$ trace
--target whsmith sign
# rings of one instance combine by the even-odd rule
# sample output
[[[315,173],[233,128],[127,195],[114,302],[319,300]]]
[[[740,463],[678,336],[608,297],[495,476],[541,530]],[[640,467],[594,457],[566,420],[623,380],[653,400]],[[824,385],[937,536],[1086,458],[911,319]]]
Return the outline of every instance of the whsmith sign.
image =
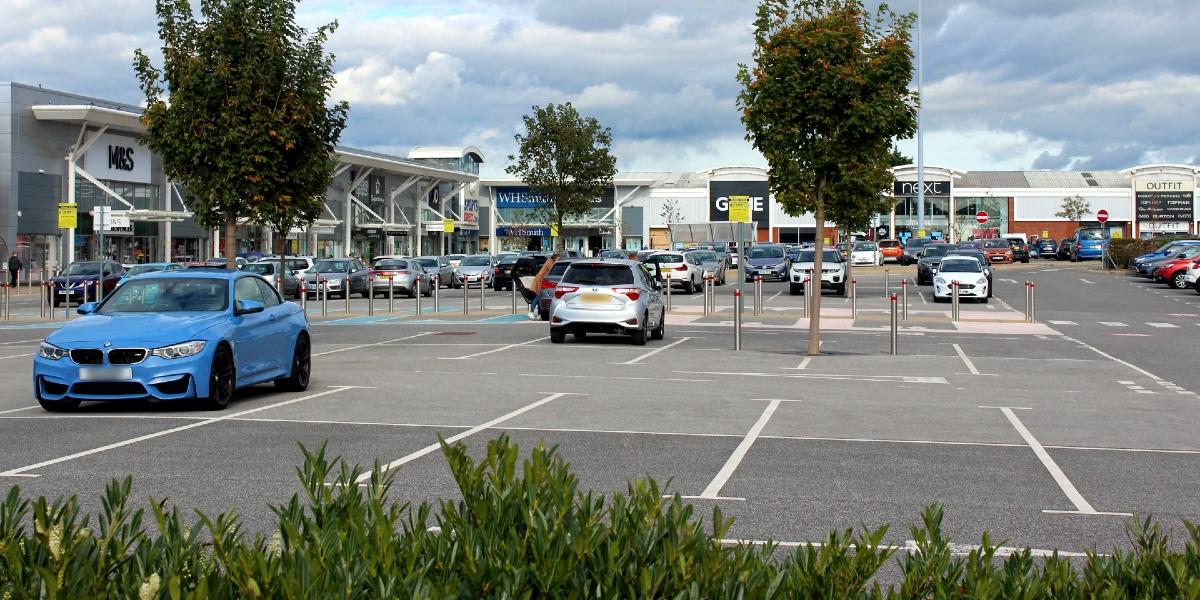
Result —
[[[950,181],[924,181],[925,196],[946,197],[950,196]],[[914,197],[918,196],[918,183],[910,181],[894,181],[893,195],[897,197]]]
[[[717,222],[731,221],[729,210],[729,205],[731,197],[746,197],[749,201],[751,216],[750,221],[757,222],[759,227],[764,229],[768,227],[769,219],[769,192],[768,181],[711,181],[709,185],[709,194],[710,198],[709,217],[710,221]]]
[[[527,187],[497,187],[495,191],[496,205],[497,209],[514,208],[541,208],[546,202],[546,198],[533,192]],[[608,187],[601,196],[593,201],[593,207],[598,208],[613,208],[615,200],[615,190]]]
[[[1162,180],[1136,179],[1135,183],[1136,217],[1140,221],[1175,222],[1190,222],[1193,218],[1194,190],[1194,180]]]

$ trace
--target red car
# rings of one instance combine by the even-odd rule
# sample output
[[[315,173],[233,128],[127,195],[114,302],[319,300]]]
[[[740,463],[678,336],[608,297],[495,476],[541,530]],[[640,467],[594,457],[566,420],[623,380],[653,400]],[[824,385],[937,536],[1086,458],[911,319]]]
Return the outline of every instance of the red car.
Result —
[[[1200,265],[1200,257],[1195,258],[1177,259],[1168,262],[1156,268],[1153,274],[1154,280],[1164,282],[1176,289],[1185,289],[1188,285],[1184,278],[1189,267],[1193,265]]]
[[[890,261],[901,262],[903,253],[903,246],[899,240],[880,240],[878,244],[883,258],[884,262]]]

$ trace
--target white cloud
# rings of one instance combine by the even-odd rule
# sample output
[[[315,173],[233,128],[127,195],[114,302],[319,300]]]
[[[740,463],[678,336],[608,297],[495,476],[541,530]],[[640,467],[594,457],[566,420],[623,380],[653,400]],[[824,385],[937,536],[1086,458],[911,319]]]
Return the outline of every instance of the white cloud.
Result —
[[[463,61],[450,55],[435,51],[428,54],[424,62],[409,70],[390,64],[381,57],[368,57],[358,66],[348,68],[336,73],[337,84],[333,96],[358,104],[403,106],[417,99],[432,100],[443,94],[453,93],[461,84],[460,76],[464,66]]]
[[[638,97],[636,93],[622,88],[617,84],[611,82],[587,87],[576,97],[575,104],[581,109],[614,108],[631,107],[637,101]]]

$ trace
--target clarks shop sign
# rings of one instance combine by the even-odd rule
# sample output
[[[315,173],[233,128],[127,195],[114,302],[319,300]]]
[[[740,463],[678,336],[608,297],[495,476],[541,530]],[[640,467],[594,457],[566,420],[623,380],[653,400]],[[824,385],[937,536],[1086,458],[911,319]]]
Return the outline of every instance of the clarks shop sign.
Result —
[[[1194,180],[1164,180],[1136,179],[1135,184],[1135,192],[1137,219],[1141,221],[1174,222],[1190,222],[1193,218],[1194,190]]]
[[[101,135],[88,149],[85,156],[84,167],[92,176],[99,180],[141,183],[151,183],[151,152],[147,147],[139,144],[138,139],[106,133]]]

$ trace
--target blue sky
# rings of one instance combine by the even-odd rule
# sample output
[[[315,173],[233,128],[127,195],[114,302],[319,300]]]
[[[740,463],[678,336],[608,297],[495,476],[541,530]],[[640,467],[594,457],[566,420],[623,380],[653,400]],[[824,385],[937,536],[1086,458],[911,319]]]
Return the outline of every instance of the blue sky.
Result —
[[[417,145],[476,145],[486,154],[485,175],[502,175],[523,115],[535,104],[570,101],[612,128],[621,170],[697,170],[732,164],[764,164],[745,140],[734,102],[736,63],[750,60],[754,2],[739,0],[445,0],[438,2],[392,2],[380,0],[309,0],[300,4],[299,19],[309,27],[337,18],[341,24],[329,47],[337,55],[338,96],[351,101],[351,121],[343,139],[344,144],[400,154]],[[1200,36],[1195,35],[1200,3],[1193,0],[1155,0],[1139,3],[1111,0],[1005,0],[1001,2],[929,0],[924,1],[926,162],[963,169],[1117,169],[1152,161],[1195,163],[1200,155],[1200,80]],[[140,101],[130,63],[134,47],[157,48],[152,0],[0,0],[0,78],[124,101]],[[916,10],[916,0],[893,1],[894,11]],[[915,142],[905,141],[900,149],[915,156]]]

